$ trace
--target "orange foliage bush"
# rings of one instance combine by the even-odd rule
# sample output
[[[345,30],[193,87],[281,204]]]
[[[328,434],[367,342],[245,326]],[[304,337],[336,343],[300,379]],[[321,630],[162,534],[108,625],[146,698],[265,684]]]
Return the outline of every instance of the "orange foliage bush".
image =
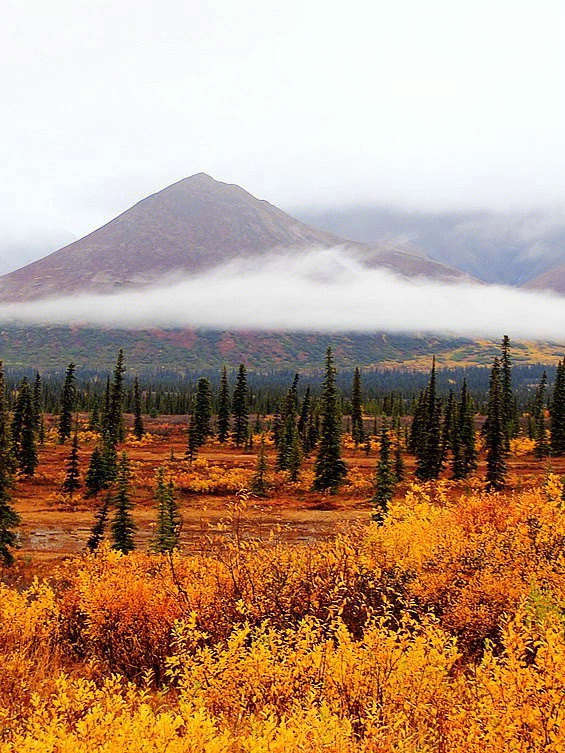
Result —
[[[383,524],[345,530],[331,542],[291,546],[272,538],[263,544],[245,536],[245,504],[234,505],[217,535],[208,537],[198,555],[132,553],[126,557],[104,548],[96,554],[68,559],[47,583],[35,583],[24,592],[0,587],[0,668],[5,681],[0,688],[0,751],[69,753],[79,751],[205,753],[273,751],[392,753],[505,753],[509,751],[562,751],[565,747],[565,634],[565,517],[562,481],[550,475],[544,488],[511,495],[475,492],[454,500],[451,482],[411,486],[403,499],[393,502]]]

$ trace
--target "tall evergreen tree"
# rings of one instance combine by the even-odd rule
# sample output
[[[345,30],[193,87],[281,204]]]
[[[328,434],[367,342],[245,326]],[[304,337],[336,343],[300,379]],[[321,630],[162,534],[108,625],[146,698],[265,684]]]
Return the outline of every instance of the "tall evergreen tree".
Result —
[[[132,552],[135,547],[134,535],[136,526],[131,515],[133,504],[131,500],[131,487],[129,462],[127,454],[123,452],[119,461],[116,483],[116,492],[114,498],[114,502],[115,510],[111,528],[112,534],[113,548],[125,554]]]
[[[100,425],[101,423],[101,431],[110,437],[110,424],[111,402],[111,394],[110,377],[107,375],[101,418]]]
[[[31,389],[28,381],[25,376],[21,381],[17,396],[12,425],[12,431],[15,455],[22,473],[29,476],[33,476],[38,463],[36,436],[36,425],[33,406]]]
[[[225,443],[229,437],[230,425],[230,392],[226,366],[224,366],[222,371],[219,394],[218,417],[218,439],[221,444]]]
[[[436,365],[434,356],[431,371],[425,395],[421,420],[421,433],[416,450],[416,458],[417,462],[416,475],[419,479],[425,481],[437,479],[441,470],[442,464],[441,439],[441,403],[436,394]]]
[[[109,398],[108,433],[111,441],[116,445],[123,441],[125,437],[125,428],[123,416],[124,392],[124,376],[126,369],[124,363],[124,356],[123,349],[119,349],[116,364],[114,369]]]
[[[504,335],[501,346],[501,388],[502,410],[502,420],[503,426],[505,451],[509,453],[510,445],[510,439],[516,436],[518,427],[518,421],[515,401],[512,386],[511,364],[510,351],[510,343],[508,335]]]
[[[278,449],[282,434],[283,426],[283,420],[281,407],[278,403],[273,418],[272,434],[275,447]]]
[[[189,419],[188,436],[186,456],[191,464],[197,457],[199,446],[199,440],[194,413],[191,413]]]
[[[60,399],[61,411],[60,411],[58,428],[59,438],[59,442],[63,443],[71,437],[72,425],[72,417],[75,406],[76,398],[76,390],[75,365],[72,361],[67,368]]]
[[[461,475],[456,478],[467,478],[477,467],[477,456],[475,438],[474,413],[473,402],[468,390],[466,380],[464,378],[461,393],[460,402],[458,408],[458,416],[459,428],[458,437],[460,444],[461,463],[460,468]]]
[[[236,447],[240,447],[247,437],[248,421],[248,414],[247,410],[248,398],[248,394],[246,370],[243,362],[239,367],[236,383],[233,394],[232,405],[233,425],[232,434]]]
[[[90,417],[88,426],[91,431],[98,431],[100,427],[100,420],[98,402],[95,398],[93,405]]]
[[[212,402],[212,394],[209,380],[205,378],[198,379],[193,417],[195,426],[196,440],[199,447],[203,445],[211,434]]]
[[[81,486],[80,477],[78,455],[78,440],[77,431],[75,430],[67,465],[66,475],[62,485],[62,490],[68,493],[71,499],[72,499],[74,492],[78,490]]]
[[[277,446],[278,454],[277,466],[279,470],[290,470],[291,462],[291,456],[296,462],[296,454],[293,447],[298,430],[296,424],[296,404],[295,387],[294,382],[287,394],[281,419],[282,425],[281,427],[279,441]]]
[[[375,476],[375,492],[372,499],[373,509],[373,519],[380,522],[388,510],[388,506],[394,494],[396,483],[396,478],[391,466],[390,451],[391,450],[389,433],[387,427],[383,426],[381,433],[380,446],[380,453]]]
[[[103,455],[98,446],[96,446],[93,451],[90,459],[88,468],[85,477],[85,485],[87,489],[86,496],[97,498],[99,492],[108,487],[108,483]]]
[[[251,483],[251,488],[252,492],[259,496],[265,496],[267,489],[267,484],[266,475],[268,468],[268,463],[265,444],[265,436],[263,432],[260,440],[259,451],[257,459],[256,471]]]
[[[408,441],[408,450],[413,454],[417,456],[422,453],[424,439],[427,411],[428,387],[420,393],[413,415]],[[374,422],[373,435],[377,436],[376,420],[376,416]]]
[[[452,441],[454,424],[455,401],[453,391],[451,388],[449,394],[444,413],[443,419],[441,441],[441,464],[446,460],[447,451],[452,449]]]
[[[550,409],[550,432],[551,436],[550,443],[552,454],[559,456],[565,454],[565,359],[559,362],[557,367]]]
[[[305,452],[308,452],[305,445],[308,445],[308,425],[311,409],[311,394],[310,387],[308,385],[303,398],[298,421],[298,430],[302,443]]]
[[[107,431],[103,431],[102,438],[102,451],[101,449],[105,481],[109,483],[113,482],[116,478],[118,470],[118,460],[116,447],[109,435]]]
[[[397,483],[403,482],[405,475],[405,466],[402,454],[401,442],[400,438],[400,434],[398,432],[396,440],[394,451],[394,475]]]
[[[173,550],[177,543],[180,521],[180,517],[176,502],[174,484],[171,479],[167,484],[164,477],[164,467],[160,466],[157,472],[157,483],[154,496],[157,506],[157,519],[156,536],[153,549],[161,553]]]
[[[17,537],[16,530],[20,522],[19,516],[13,508],[11,502],[11,490],[13,486],[16,463],[12,448],[12,441],[6,397],[5,381],[2,361],[0,364],[0,561],[6,568],[13,564],[13,555],[12,550],[17,547]]]
[[[92,552],[96,551],[99,547],[103,539],[108,521],[110,509],[112,502],[112,496],[111,492],[108,492],[95,515],[95,522],[91,530],[90,536],[87,542],[87,548]]]
[[[353,382],[351,418],[351,434],[356,447],[364,441],[364,434],[362,406],[361,378],[359,369],[357,366],[354,371]]]
[[[326,355],[325,372],[323,384],[321,413],[322,417],[322,423],[317,456],[315,464],[315,476],[312,488],[317,491],[330,491],[334,494],[347,476],[347,467],[341,456],[341,421],[336,383],[336,374],[331,347],[328,347]]]
[[[535,414],[535,444],[534,453],[537,458],[541,459],[549,455],[550,450],[546,435],[545,412],[545,396],[547,385],[547,373],[544,371],[541,378],[536,395]]]
[[[42,407],[42,385],[40,373],[37,370],[34,382],[32,400],[34,416],[36,434],[39,444],[43,445],[45,441],[45,425]]]
[[[501,384],[501,368],[498,358],[495,358],[491,373],[489,388],[489,397],[487,414],[488,426],[486,436],[487,462],[487,490],[500,490],[504,485],[506,476],[505,447],[506,436],[504,427],[503,408],[503,400]]]
[[[138,378],[136,375],[134,382],[133,404],[134,412],[134,417],[133,434],[138,441],[141,440],[145,433],[145,430],[142,417],[141,400],[141,396],[139,386]]]

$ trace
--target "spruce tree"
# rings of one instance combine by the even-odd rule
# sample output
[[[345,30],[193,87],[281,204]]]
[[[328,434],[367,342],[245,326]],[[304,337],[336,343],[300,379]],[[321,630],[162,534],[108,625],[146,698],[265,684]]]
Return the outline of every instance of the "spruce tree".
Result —
[[[219,394],[218,415],[218,439],[221,444],[225,443],[229,437],[230,425],[230,393],[226,367],[224,366],[222,371]]]
[[[309,447],[308,426],[311,410],[311,399],[310,386],[308,386],[305,392],[300,411],[298,422],[298,430],[305,454],[308,454],[311,448]]]
[[[544,371],[541,378],[536,395],[535,413],[536,417],[535,424],[535,444],[534,453],[537,458],[541,459],[548,456],[550,450],[546,435],[545,414],[545,396],[547,384],[547,373]]]
[[[85,477],[85,485],[87,490],[86,497],[92,497],[97,498],[99,492],[108,487],[108,481],[106,477],[106,470],[103,455],[98,446],[96,446],[93,451],[90,459],[88,468]]]
[[[104,477],[106,482],[109,483],[113,482],[116,478],[118,470],[118,460],[116,447],[106,430],[102,435],[102,460],[104,471]]]
[[[417,478],[424,481],[437,479],[441,470],[443,460],[441,448],[441,404],[436,393],[436,365],[434,356],[431,371],[422,408],[422,413],[420,418],[421,424],[419,428],[420,435],[417,440],[416,455],[417,464],[416,473]]]
[[[295,436],[298,432],[296,425],[296,416],[295,411],[296,401],[292,385],[287,394],[281,419],[282,425],[280,430],[279,441],[277,446],[278,452],[277,466],[278,470],[290,470],[291,457]]]
[[[111,528],[112,536],[113,548],[125,554],[131,552],[135,548],[134,535],[136,527],[130,512],[133,507],[131,500],[131,488],[129,462],[127,454],[123,452],[119,461],[118,466],[116,484],[116,492],[114,498],[114,502],[115,510]]]
[[[28,381],[25,376],[21,382],[18,392],[12,425],[14,450],[21,472],[29,476],[33,476],[38,463],[36,439],[36,423],[34,413],[31,389]]]
[[[193,417],[195,426],[197,446],[201,447],[206,441],[211,434],[212,402],[212,394],[209,380],[205,378],[198,379]]]
[[[447,456],[447,451],[452,449],[452,442],[454,423],[455,401],[453,391],[451,388],[449,394],[444,413],[443,419],[441,439],[441,459],[442,465]]]
[[[110,509],[112,502],[112,496],[110,492],[108,492],[95,515],[95,522],[91,530],[90,536],[87,542],[87,548],[92,552],[96,551],[99,547],[103,539],[108,521]]]
[[[39,444],[43,445],[45,441],[45,425],[42,407],[42,386],[40,373],[37,371],[34,381],[32,399],[35,426],[36,434]]]
[[[133,434],[138,441],[141,440],[145,433],[145,430],[142,417],[141,406],[141,396],[139,386],[138,378],[136,375],[134,382],[133,404],[134,412]]]
[[[253,493],[259,496],[265,496],[267,491],[267,484],[266,475],[268,468],[268,463],[265,445],[265,436],[263,432],[260,439],[259,452],[257,458],[256,471],[251,483],[251,489]]]
[[[78,490],[81,486],[80,477],[78,457],[78,440],[77,431],[75,430],[71,447],[71,451],[68,458],[66,475],[62,485],[62,490],[68,493],[71,499],[72,499],[74,492]]]
[[[565,360],[558,362],[553,390],[552,400],[550,406],[550,444],[552,454],[558,456],[565,454]]]
[[[362,406],[361,378],[359,369],[357,366],[354,371],[353,382],[351,418],[351,435],[356,447],[364,441],[364,434]]]
[[[518,427],[518,421],[515,401],[512,388],[510,345],[509,337],[506,334],[503,338],[501,346],[501,388],[502,410],[502,418],[504,437],[505,451],[509,453],[510,445],[510,439],[516,436]]]
[[[199,439],[194,414],[191,414],[189,419],[188,436],[186,456],[191,464],[197,457],[199,446]]]
[[[167,484],[164,478],[164,469],[161,465],[157,472],[157,483],[154,496],[157,506],[157,519],[156,536],[153,548],[160,553],[171,551],[174,549],[177,543],[180,522],[180,518],[176,502],[174,485],[171,479]]]
[[[111,401],[111,394],[110,377],[107,375],[104,396],[103,406],[100,423],[100,427],[103,434],[105,433],[110,437],[110,423]]]
[[[272,433],[274,446],[278,449],[281,438],[283,427],[282,411],[279,403],[276,408],[273,420]]]
[[[114,369],[109,398],[108,431],[110,439],[115,446],[125,439],[125,428],[123,416],[124,390],[124,376],[125,370],[123,349],[119,349],[116,364]]]
[[[487,413],[488,427],[486,435],[487,463],[487,490],[499,490],[504,486],[506,475],[505,448],[506,436],[504,427],[503,406],[503,400],[501,384],[501,370],[499,360],[495,357],[490,378],[488,408]]]
[[[426,419],[427,396],[428,390],[427,388],[420,393],[413,415],[408,441],[408,449],[412,454],[416,455],[420,454],[422,450]],[[374,422],[373,435],[377,436],[376,419],[375,417]]]
[[[233,425],[232,434],[236,447],[240,447],[247,437],[248,421],[247,405],[248,403],[248,394],[246,370],[243,362],[239,367],[236,383],[233,394],[232,405]]]
[[[75,371],[75,365],[72,361],[67,368],[60,399],[61,408],[58,427],[59,442],[63,443],[71,437],[72,425],[72,417],[75,406],[76,398]]]
[[[474,411],[473,402],[468,390],[466,379],[464,379],[461,392],[460,402],[458,408],[458,439],[460,446],[460,463],[457,478],[465,478],[471,474],[477,467],[477,456],[475,440]]]
[[[394,452],[394,475],[397,483],[403,482],[405,475],[405,466],[402,454],[401,442],[399,433],[397,434]]]
[[[289,475],[291,481],[297,481],[299,476],[300,470],[302,463],[302,449],[299,434],[296,425],[293,425],[292,436],[288,453],[287,468]]]
[[[91,414],[89,420],[88,426],[91,431],[98,431],[100,427],[100,418],[99,414],[98,401],[94,400]]]
[[[317,458],[315,464],[315,476],[312,488],[317,491],[330,491],[334,494],[347,476],[347,467],[341,456],[341,420],[338,408],[338,395],[336,385],[336,371],[333,364],[333,355],[329,346],[326,353],[325,374],[323,384],[321,413],[322,421]]]
[[[373,519],[377,521],[381,521],[388,510],[388,505],[394,494],[396,483],[396,478],[391,466],[390,451],[390,439],[387,427],[383,426],[381,433],[380,446],[380,453],[375,476],[375,492],[371,501],[373,506]]]
[[[13,508],[11,502],[11,489],[13,488],[16,463],[12,448],[12,440],[8,413],[3,365],[0,361],[0,561],[6,568],[13,564],[13,555],[12,550],[17,547],[17,535],[15,530],[20,522],[19,516]]]

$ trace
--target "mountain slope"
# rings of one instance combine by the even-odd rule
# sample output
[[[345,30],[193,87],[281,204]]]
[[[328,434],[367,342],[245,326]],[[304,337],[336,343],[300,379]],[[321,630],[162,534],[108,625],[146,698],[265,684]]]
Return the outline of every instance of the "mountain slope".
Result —
[[[443,264],[457,268],[485,282],[515,285],[522,285],[565,262],[565,219],[563,212],[535,210],[510,213],[481,211],[437,212],[411,211],[393,208],[360,205],[341,207],[331,211],[312,209],[296,210],[297,217],[327,230],[364,243],[374,243],[386,239],[396,244],[408,241],[420,247],[432,258]]]
[[[531,289],[548,290],[564,295],[565,295],[565,263],[563,263],[530,281],[526,286]]]
[[[192,275],[215,267],[238,257],[255,257],[273,250],[343,247],[369,266],[383,266],[405,275],[420,275],[443,280],[463,278],[462,272],[432,260],[415,246],[387,241],[380,244],[367,244],[352,242],[294,219],[266,201],[260,201],[238,186],[222,183],[201,172],[144,199],[98,230],[44,258],[0,278],[0,301],[19,301],[84,292],[111,292],[118,289],[154,284],[166,276]]]

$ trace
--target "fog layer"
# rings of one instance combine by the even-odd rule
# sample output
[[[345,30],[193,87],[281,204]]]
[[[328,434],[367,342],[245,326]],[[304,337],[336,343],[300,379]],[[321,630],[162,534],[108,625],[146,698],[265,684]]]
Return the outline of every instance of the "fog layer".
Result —
[[[216,329],[328,331],[377,331],[430,333],[495,337],[507,332],[514,338],[565,340],[565,298],[554,294],[520,290],[507,287],[468,283],[440,283],[425,279],[405,279],[382,269],[369,269],[352,260],[339,248],[281,256],[271,255],[260,262],[256,260],[238,261],[199,276],[177,281],[162,281],[157,286],[105,295],[86,295],[24,303],[0,305],[0,323],[55,324],[88,324],[108,327],[143,328],[198,327]]]

